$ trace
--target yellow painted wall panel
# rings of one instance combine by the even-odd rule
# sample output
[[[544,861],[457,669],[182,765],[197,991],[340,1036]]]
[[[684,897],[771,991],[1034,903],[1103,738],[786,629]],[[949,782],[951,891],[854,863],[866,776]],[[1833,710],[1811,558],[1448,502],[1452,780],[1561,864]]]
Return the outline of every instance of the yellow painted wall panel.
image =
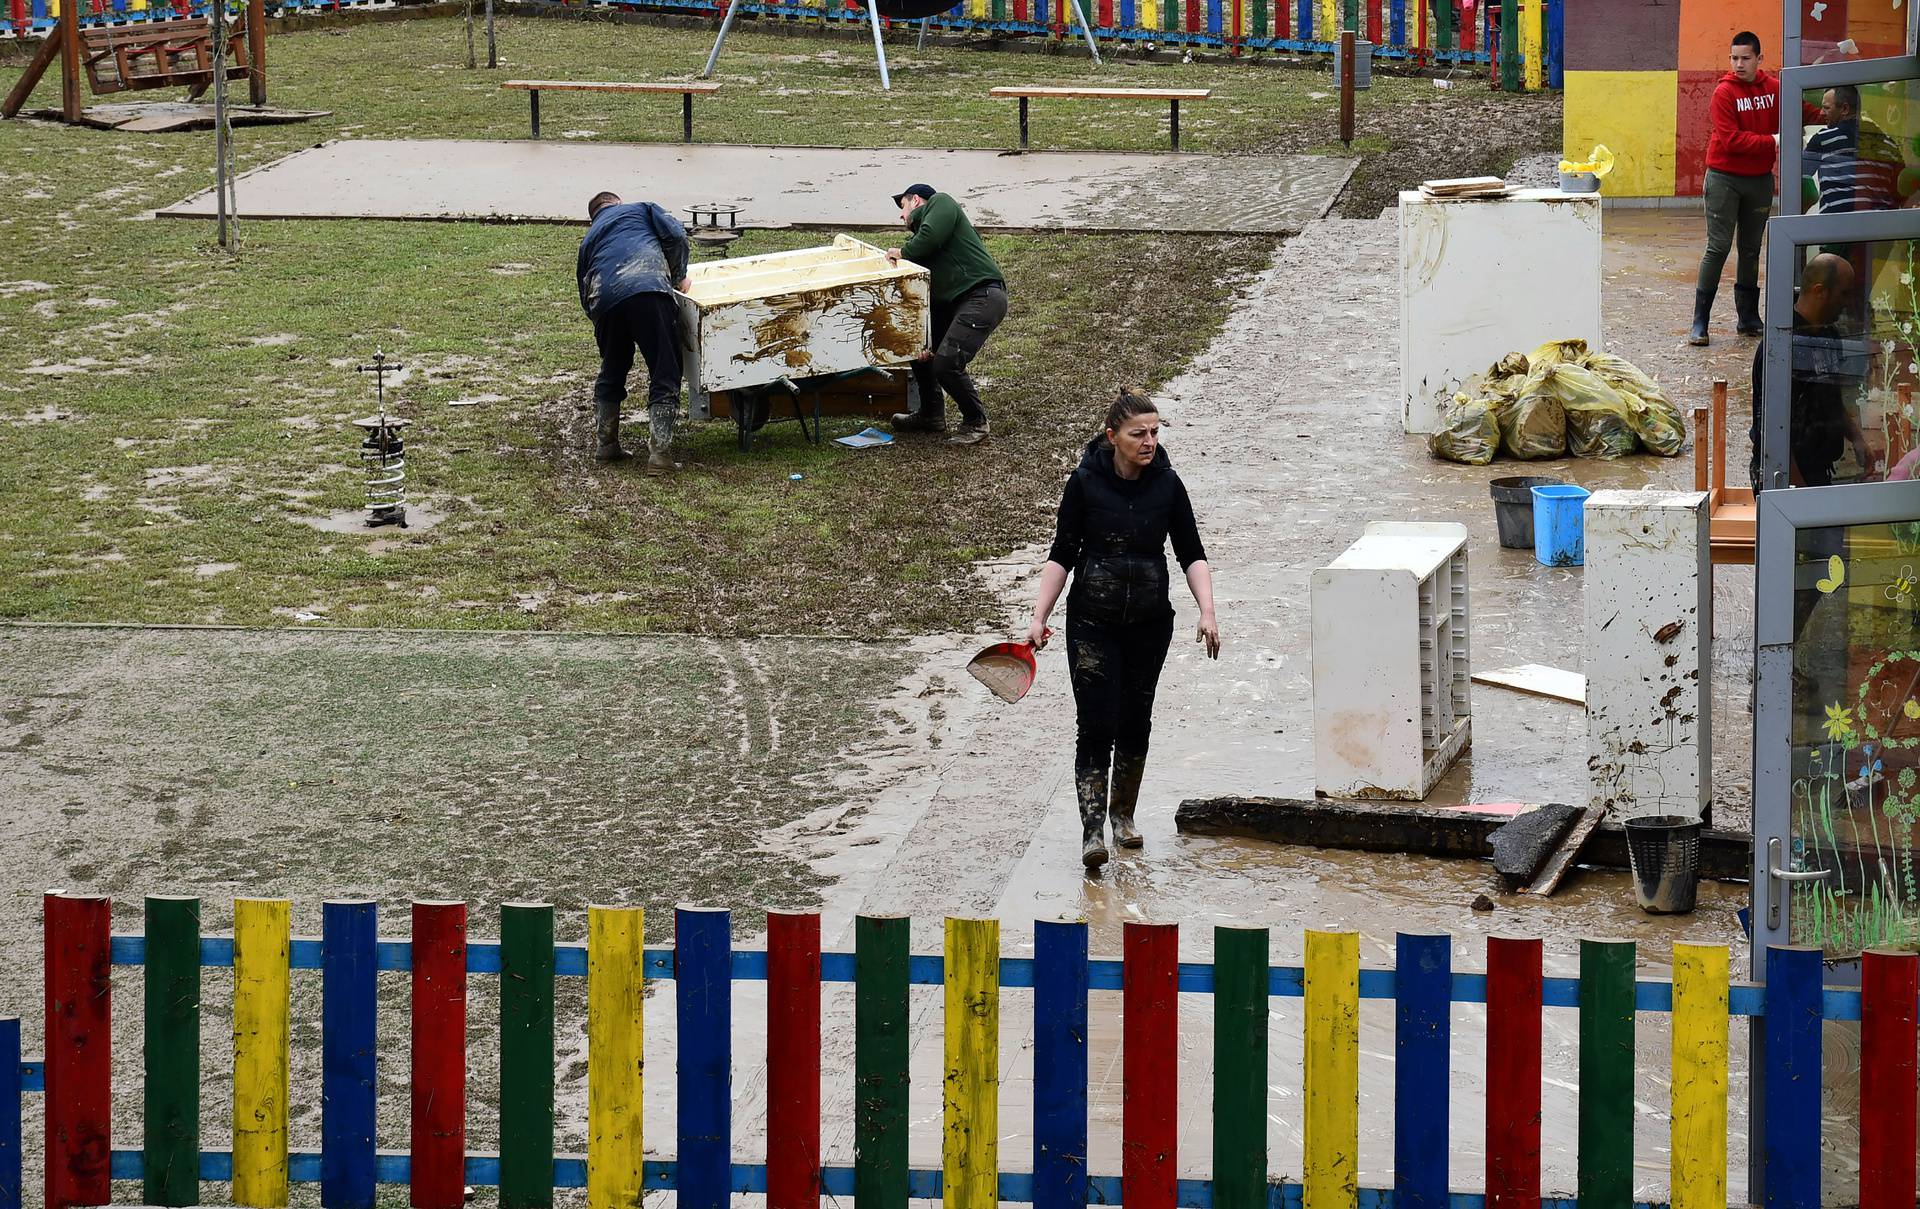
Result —
[[[1606,195],[1666,197],[1675,193],[1678,73],[1673,71],[1619,72],[1570,71],[1565,74],[1563,155],[1582,161],[1595,144],[1604,143],[1616,153],[1616,167],[1602,184]]]

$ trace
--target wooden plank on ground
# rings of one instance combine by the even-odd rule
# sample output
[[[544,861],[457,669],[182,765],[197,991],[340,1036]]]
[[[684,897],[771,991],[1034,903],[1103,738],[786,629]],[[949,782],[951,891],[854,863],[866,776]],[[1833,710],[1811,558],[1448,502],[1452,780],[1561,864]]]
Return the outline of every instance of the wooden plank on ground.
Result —
[[[1603,807],[1589,806],[1567,834],[1532,883],[1526,889],[1525,893],[1549,897],[1557,888],[1578,855],[1580,850],[1598,827],[1606,813]]]
[[[1505,688],[1526,694],[1556,699],[1585,705],[1585,678],[1583,674],[1538,664],[1525,664],[1513,667],[1472,673],[1471,680],[1476,683]]]

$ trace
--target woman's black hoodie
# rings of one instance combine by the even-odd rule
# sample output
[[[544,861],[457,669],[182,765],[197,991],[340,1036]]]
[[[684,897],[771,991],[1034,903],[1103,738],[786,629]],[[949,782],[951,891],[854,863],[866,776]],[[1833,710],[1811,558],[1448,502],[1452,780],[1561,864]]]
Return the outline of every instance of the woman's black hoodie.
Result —
[[[1073,572],[1067,604],[1069,616],[1101,624],[1118,625],[1170,618],[1169,575],[1164,552],[1169,537],[1183,570],[1206,557],[1187,492],[1162,446],[1136,480],[1123,479],[1115,469],[1113,447],[1103,433],[1088,444],[1080,464],[1067,483],[1059,509],[1056,535],[1048,558]]]

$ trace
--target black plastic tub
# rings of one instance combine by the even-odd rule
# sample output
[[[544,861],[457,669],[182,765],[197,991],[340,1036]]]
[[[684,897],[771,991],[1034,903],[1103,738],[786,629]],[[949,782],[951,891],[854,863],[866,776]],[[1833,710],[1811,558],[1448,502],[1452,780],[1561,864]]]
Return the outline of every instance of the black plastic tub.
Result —
[[[1537,486],[1560,485],[1564,480],[1550,476],[1514,476],[1490,480],[1489,487],[1494,504],[1500,545],[1505,548],[1533,550],[1535,543],[1534,537],[1532,488]]]

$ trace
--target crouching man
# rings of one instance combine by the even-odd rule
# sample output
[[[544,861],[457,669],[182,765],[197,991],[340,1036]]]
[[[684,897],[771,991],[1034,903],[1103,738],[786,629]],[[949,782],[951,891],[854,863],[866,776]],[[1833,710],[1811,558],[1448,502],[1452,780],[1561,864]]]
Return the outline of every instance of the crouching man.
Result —
[[[618,194],[608,191],[594,195],[589,204],[590,227],[577,252],[577,281],[581,304],[593,324],[602,364],[594,386],[596,430],[595,460],[608,463],[629,457],[619,441],[621,407],[637,347],[647,367],[650,434],[647,475],[662,475],[677,467],[671,458],[672,435],[682,381],[678,307],[672,290],[687,290],[689,244],[683,224],[652,202],[623,203]]]

